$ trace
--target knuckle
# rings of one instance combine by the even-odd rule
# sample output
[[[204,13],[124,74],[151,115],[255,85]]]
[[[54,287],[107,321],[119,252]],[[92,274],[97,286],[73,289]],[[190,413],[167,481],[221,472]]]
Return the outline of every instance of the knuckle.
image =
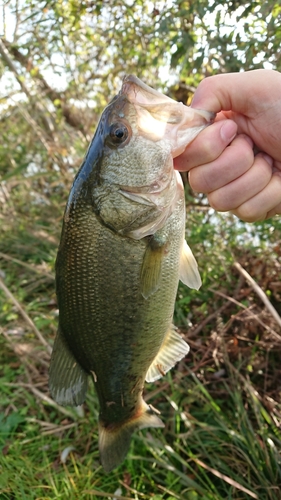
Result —
[[[254,153],[252,148],[248,141],[242,136],[237,136],[237,137],[233,142],[231,145],[232,153],[232,155],[235,154],[236,160],[236,162],[243,162],[243,165],[247,166],[251,166],[253,164],[254,160]]]
[[[197,89],[200,89],[200,93],[201,91],[202,93],[208,91],[208,90],[212,84],[212,79],[211,81],[210,77],[207,77],[202,80],[201,81],[198,86]]]
[[[193,191],[198,192],[200,191],[200,186],[198,186],[197,181],[196,169],[194,169],[189,172],[189,176],[188,178],[190,186],[191,187]]]
[[[236,209],[231,211],[232,213],[245,222],[249,222],[250,223],[255,222],[259,220],[263,220],[264,218],[264,214],[259,211],[249,203],[245,203]]]
[[[231,209],[227,200],[222,196],[221,195],[220,190],[215,190],[217,191],[214,191],[208,195],[208,200],[210,205],[214,210],[218,211],[223,212],[227,211]]]
[[[212,190],[208,188],[208,183],[204,177],[202,169],[200,167],[196,168],[195,168],[189,172],[189,183],[194,192],[199,192],[206,193]]]

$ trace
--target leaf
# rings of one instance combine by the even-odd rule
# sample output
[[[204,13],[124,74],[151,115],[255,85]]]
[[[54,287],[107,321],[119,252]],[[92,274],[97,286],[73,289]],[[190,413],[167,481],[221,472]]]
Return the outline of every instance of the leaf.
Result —
[[[10,414],[6,417],[4,413],[0,413],[0,442],[4,443],[7,438],[11,437],[16,430],[19,425],[25,421],[25,419],[23,416],[16,412]]]

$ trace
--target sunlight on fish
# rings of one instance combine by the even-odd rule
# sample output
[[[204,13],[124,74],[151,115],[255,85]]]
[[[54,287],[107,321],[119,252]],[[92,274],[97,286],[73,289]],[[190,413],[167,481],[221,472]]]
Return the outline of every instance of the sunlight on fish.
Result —
[[[200,288],[201,281],[196,261],[185,240],[185,198],[181,176],[173,169],[173,159],[215,118],[212,113],[191,109],[150,88],[133,75],[124,79],[121,90],[105,109],[80,169],[75,178],[66,207],[59,250],[56,263],[56,286],[59,310],[59,325],[51,360],[49,385],[52,397],[61,405],[81,405],[85,400],[89,377],[94,382],[99,401],[99,446],[101,462],[105,471],[109,472],[123,461],[128,451],[133,431],[147,427],[164,427],[158,412],[142,398],[145,381],[152,382],[162,377],[189,352],[189,347],[172,324],[174,307],[179,279],[192,288]]]

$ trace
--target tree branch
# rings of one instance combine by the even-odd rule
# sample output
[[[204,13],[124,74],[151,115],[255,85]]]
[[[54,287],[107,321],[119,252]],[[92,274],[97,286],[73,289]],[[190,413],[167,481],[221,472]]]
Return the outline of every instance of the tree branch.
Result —
[[[17,76],[17,71],[13,63],[9,57],[9,53],[13,56],[15,60],[23,66],[33,79],[39,83],[41,89],[44,93],[45,96],[51,100],[56,109],[61,110],[63,116],[66,122],[72,127],[81,131],[86,135],[81,119],[77,112],[73,111],[73,108],[66,104],[66,98],[63,92],[59,92],[50,87],[50,86],[39,71],[37,67],[35,67],[30,57],[23,54],[15,45],[4,39],[2,39],[2,51],[0,46],[0,52],[8,66],[16,76],[19,83],[24,91],[27,95],[28,89],[22,86],[22,81]]]
[[[10,70],[14,75],[22,90],[28,98],[30,102],[32,102],[35,106],[39,112],[41,118],[48,133],[52,137],[53,128],[46,117],[45,113],[40,104],[40,102],[34,102],[34,99],[30,93],[29,90],[25,84],[21,75],[19,75],[18,71],[12,60],[4,42],[3,38],[0,38],[0,54],[6,64]]]

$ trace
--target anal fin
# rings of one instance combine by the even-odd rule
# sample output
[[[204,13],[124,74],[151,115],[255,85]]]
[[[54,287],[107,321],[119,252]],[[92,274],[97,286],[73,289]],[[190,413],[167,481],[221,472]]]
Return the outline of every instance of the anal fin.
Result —
[[[85,400],[88,383],[88,375],[80,365],[78,364],[70,350],[61,332],[60,327],[58,330],[53,349],[49,373],[49,387],[52,398],[60,405],[68,405],[77,406],[82,404]]]
[[[193,289],[198,290],[202,284],[200,275],[198,269],[197,263],[190,248],[184,239],[180,260],[180,274],[179,278],[184,284]]]
[[[146,382],[153,382],[157,380],[163,376],[179,361],[189,352],[189,346],[174,329],[173,324],[170,329],[166,335],[159,351],[157,355],[154,359],[147,372],[146,377]]]

